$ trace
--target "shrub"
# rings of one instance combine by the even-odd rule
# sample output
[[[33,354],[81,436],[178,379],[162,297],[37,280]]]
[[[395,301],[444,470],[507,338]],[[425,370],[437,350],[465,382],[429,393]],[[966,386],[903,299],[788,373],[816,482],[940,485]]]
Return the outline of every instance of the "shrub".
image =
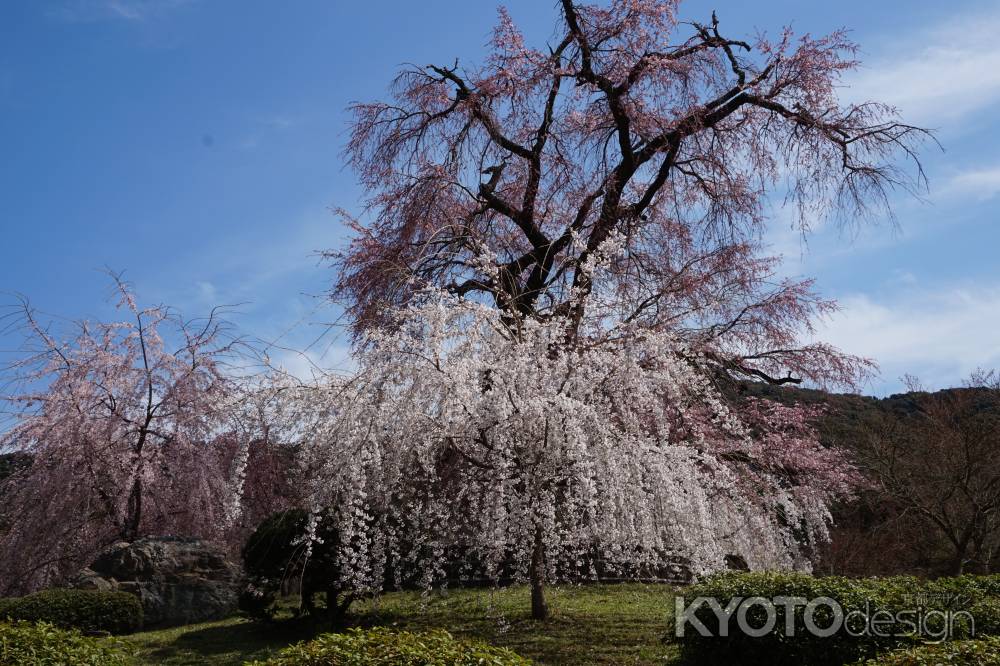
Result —
[[[347,633],[322,635],[311,641],[298,644],[285,649],[276,657],[264,662],[253,662],[250,666],[351,666],[364,664],[370,666],[524,666],[532,662],[507,649],[494,647],[481,643],[455,640],[448,632],[441,630],[424,633],[415,633],[377,628],[369,630],[351,629]]]
[[[0,454],[0,482],[20,471],[26,469],[31,465],[33,458],[31,454],[20,452],[11,452],[13,453]]]
[[[10,666],[30,664],[41,666],[74,666],[81,665],[123,666],[130,663],[129,657],[116,646],[103,639],[85,637],[75,630],[64,630],[47,623],[14,622],[10,623],[0,623],[0,666]]]
[[[294,588],[301,591],[303,608],[313,614],[325,614],[329,619],[340,620],[354,597],[338,585],[340,573],[336,555],[339,539],[332,520],[321,517],[316,529],[318,539],[313,543],[310,556],[305,558],[306,546],[303,540],[306,530],[308,513],[300,509],[290,509],[273,514],[263,521],[249,537],[242,551],[242,557],[249,584],[240,597],[240,609],[256,619],[267,619],[273,616],[275,600],[288,582],[295,582]],[[326,604],[322,609],[316,605],[315,596],[325,592]]]
[[[751,637],[739,630],[734,612],[730,618],[727,636],[719,636],[719,620],[711,609],[703,605],[694,614],[713,635],[704,638],[689,625],[679,640],[683,657],[695,663],[784,664],[802,664],[841,665],[874,655],[878,650],[895,648],[908,641],[897,638],[886,638],[870,635],[852,636],[842,630],[828,637],[816,636],[806,630],[804,606],[797,604],[790,619],[794,628],[794,637],[785,637],[785,606],[777,604],[774,628],[762,637]],[[749,573],[726,572],[709,578],[684,590],[684,598],[688,605],[697,597],[715,598],[723,607],[734,597],[762,597],[770,600],[776,597],[800,597],[810,600],[825,596],[836,600],[847,613],[858,611],[869,613],[897,607],[909,587],[910,580],[855,580],[837,577],[818,578],[804,574],[759,572]],[[762,627],[766,621],[765,609],[755,604],[746,615],[752,627]],[[815,624],[822,628],[830,626],[833,616],[828,606],[821,605],[814,616]],[[894,626],[887,629],[886,633],[896,633]]]
[[[965,575],[956,577],[941,578],[925,583],[926,590],[938,593],[945,593],[974,600],[986,597],[1000,597],[1000,575]]]
[[[929,609],[959,611],[967,611],[974,619],[974,627],[968,622],[956,623],[953,638],[976,638],[989,635],[1000,635],[1000,576],[966,576],[943,578],[920,583],[918,597],[922,598],[922,605]]]
[[[962,637],[971,637],[1000,636],[1000,597],[988,597],[972,602],[967,609],[974,619],[975,625],[975,636],[966,635]]]
[[[946,642],[915,647],[911,649],[892,652],[863,662],[864,666],[938,666],[944,664],[952,666],[1000,666],[1000,637],[991,636],[981,640],[970,640]]]
[[[33,622],[42,621],[64,628],[74,628],[86,632],[99,632],[104,631],[114,634],[122,634],[134,632],[142,626],[143,612],[141,604],[136,596],[123,592],[113,592],[67,589],[50,589],[23,597],[7,598],[0,599],[0,618]]]
[[[829,637],[820,637],[806,631],[803,605],[796,606],[792,620],[794,637],[784,637],[786,607],[776,604],[776,621],[773,629],[762,637],[750,637],[738,629],[735,612],[729,619],[729,636],[719,637],[717,615],[705,605],[694,614],[714,636],[703,637],[689,625],[680,641],[682,652],[689,660],[711,663],[770,664],[826,664],[837,665],[871,657],[880,652],[910,645],[921,637],[911,635],[914,628],[909,622],[922,623],[923,638],[969,638],[1000,634],[1000,576],[967,576],[929,581],[910,576],[858,579],[835,577],[817,577],[796,573],[748,573],[728,572],[711,577],[685,590],[685,601],[690,604],[696,597],[713,597],[724,607],[733,597],[802,597],[806,599],[829,597],[838,601],[848,619],[846,625],[856,636],[843,629]],[[767,617],[762,606],[753,606],[746,616],[752,627],[762,627]],[[814,620],[820,628],[829,626],[833,619],[828,607],[820,606]],[[884,636],[863,630],[867,618],[882,617],[879,627]],[[972,624],[961,611],[967,612],[974,620],[974,637]]]
[[[989,575],[968,575],[959,577],[960,580],[964,580],[969,589],[977,593],[989,596],[1000,597],[1000,574],[993,574]]]

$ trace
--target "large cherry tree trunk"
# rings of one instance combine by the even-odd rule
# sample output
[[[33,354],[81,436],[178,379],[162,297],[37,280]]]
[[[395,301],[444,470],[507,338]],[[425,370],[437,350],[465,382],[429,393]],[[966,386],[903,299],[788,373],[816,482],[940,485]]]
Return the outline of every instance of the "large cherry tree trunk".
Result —
[[[545,560],[542,526],[538,524],[535,531],[533,548],[529,571],[529,575],[531,590],[531,617],[536,620],[545,620],[548,616],[548,608],[544,596]]]
[[[142,514],[142,479],[137,477],[133,483],[130,492],[127,504],[126,514],[122,531],[122,539],[127,542],[133,541],[138,538]]]

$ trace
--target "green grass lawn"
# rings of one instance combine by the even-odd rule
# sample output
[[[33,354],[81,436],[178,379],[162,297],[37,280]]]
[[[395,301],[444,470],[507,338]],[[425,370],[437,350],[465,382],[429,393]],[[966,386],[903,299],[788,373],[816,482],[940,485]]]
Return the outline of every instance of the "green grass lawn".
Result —
[[[126,646],[138,652],[138,664],[194,665],[199,664],[242,665],[245,660],[266,658],[291,643],[310,638],[310,634],[298,628],[281,623],[272,626],[250,622],[244,619],[235,617],[223,620],[137,633],[121,638]]]
[[[557,587],[548,591],[551,619],[541,623],[528,619],[529,599],[526,586],[497,591],[460,589],[423,596],[418,593],[392,593],[375,600],[358,602],[351,608],[357,623],[363,626],[380,625],[412,630],[443,628],[460,637],[476,638],[495,645],[508,647],[540,664],[669,664],[676,659],[676,648],[661,639],[672,630],[673,588],[662,585],[623,584]],[[135,634],[126,641],[137,649],[142,664],[239,664],[248,659],[266,657],[293,642],[311,637],[304,625],[283,621],[269,627],[236,618],[226,620]]]

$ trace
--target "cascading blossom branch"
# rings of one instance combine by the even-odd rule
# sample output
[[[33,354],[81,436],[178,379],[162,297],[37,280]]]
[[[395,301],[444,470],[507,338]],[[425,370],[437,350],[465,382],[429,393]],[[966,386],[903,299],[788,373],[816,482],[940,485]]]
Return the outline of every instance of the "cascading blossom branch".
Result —
[[[455,573],[453,561],[462,559],[467,575],[530,580],[537,598],[536,615],[544,616],[543,584],[561,578],[594,575],[597,562],[604,571],[648,571],[681,557],[698,573],[723,568],[726,555],[739,555],[753,568],[808,568],[809,541],[825,537],[829,502],[850,490],[839,454],[822,448],[803,422],[757,407],[746,421],[731,410],[708,378],[705,360],[669,333],[595,319],[579,328],[567,318],[510,320],[500,310],[432,291],[402,313],[399,328],[372,332],[361,349],[356,376],[323,391],[302,391],[303,412],[322,413],[302,434],[304,463],[312,480],[307,492],[315,508],[337,507],[344,571],[354,589],[380,591],[386,578],[417,570],[428,587]],[[779,459],[753,442],[770,435],[788,449]],[[796,422],[791,438],[777,431]]]

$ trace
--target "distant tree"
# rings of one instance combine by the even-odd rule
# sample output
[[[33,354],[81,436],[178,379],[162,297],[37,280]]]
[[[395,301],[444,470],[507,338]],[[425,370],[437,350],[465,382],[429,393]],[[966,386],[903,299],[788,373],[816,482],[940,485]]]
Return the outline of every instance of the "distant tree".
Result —
[[[259,417],[258,398],[240,378],[237,366],[245,358],[242,340],[232,337],[214,312],[207,319],[186,321],[167,307],[138,307],[126,282],[114,277],[120,307],[130,318],[115,323],[76,321],[64,337],[25,302],[10,316],[26,340],[21,354],[5,368],[6,389],[2,397],[14,419],[13,427],[0,438],[0,448],[13,448],[31,457],[33,463],[4,480],[0,522],[9,526],[0,543],[0,593],[30,590],[55,581],[88,563],[99,549],[116,540],[130,541],[143,534],[175,534],[221,539],[232,522],[225,509],[231,508],[233,471],[243,472],[247,458],[254,457],[251,484],[264,477],[261,472],[279,461],[260,446],[268,437]],[[278,507],[272,506],[260,513],[266,515]]]
[[[1000,553],[1000,468],[993,463],[1000,454],[1000,390],[994,373],[976,373],[965,388],[928,393],[924,392],[911,393],[905,403],[883,417],[863,434],[858,444],[859,462],[876,483],[876,500],[881,499],[883,516],[891,519],[883,529],[891,529],[906,537],[909,550],[927,565],[930,571],[957,575],[969,570],[988,572]]]

